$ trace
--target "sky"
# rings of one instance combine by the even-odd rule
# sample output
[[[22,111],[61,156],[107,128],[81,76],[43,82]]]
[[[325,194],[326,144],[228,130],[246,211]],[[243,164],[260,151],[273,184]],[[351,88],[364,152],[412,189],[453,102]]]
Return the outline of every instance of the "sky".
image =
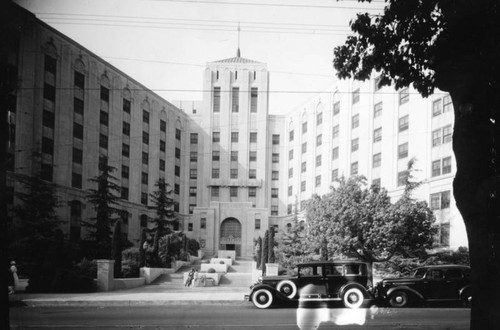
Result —
[[[239,46],[242,57],[265,63],[270,74],[270,87],[269,114],[284,114],[302,107],[319,93],[329,90],[336,78],[332,65],[334,47],[342,44],[350,32],[349,23],[359,12],[379,13],[384,5],[382,0],[360,3],[354,0],[129,0],[13,0],[18,4],[32,12],[40,19],[85,47],[169,101],[184,100],[201,100],[203,70],[208,62],[234,57]]]

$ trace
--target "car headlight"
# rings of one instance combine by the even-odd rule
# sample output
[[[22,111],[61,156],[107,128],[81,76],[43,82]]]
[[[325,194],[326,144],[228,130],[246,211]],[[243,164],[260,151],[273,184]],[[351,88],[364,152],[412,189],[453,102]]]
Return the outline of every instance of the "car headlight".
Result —
[[[262,283],[262,276],[259,276],[258,278],[258,282],[261,283]]]

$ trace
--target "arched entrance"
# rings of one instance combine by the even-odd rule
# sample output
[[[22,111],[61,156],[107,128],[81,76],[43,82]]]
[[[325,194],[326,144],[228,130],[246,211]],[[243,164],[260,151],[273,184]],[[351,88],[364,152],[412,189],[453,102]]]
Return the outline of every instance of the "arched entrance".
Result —
[[[219,250],[229,250],[236,251],[236,255],[239,256],[241,255],[241,223],[237,219],[233,218],[226,218],[221,224],[220,229],[220,233]]]

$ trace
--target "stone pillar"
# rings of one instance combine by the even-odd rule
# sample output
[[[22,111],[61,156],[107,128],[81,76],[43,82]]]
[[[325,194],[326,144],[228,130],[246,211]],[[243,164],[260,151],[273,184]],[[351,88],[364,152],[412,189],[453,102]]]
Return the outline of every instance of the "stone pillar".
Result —
[[[101,259],[97,261],[97,288],[99,292],[106,291],[113,291],[114,271],[114,260]]]
[[[278,274],[279,264],[277,263],[266,263],[266,276],[277,276]]]

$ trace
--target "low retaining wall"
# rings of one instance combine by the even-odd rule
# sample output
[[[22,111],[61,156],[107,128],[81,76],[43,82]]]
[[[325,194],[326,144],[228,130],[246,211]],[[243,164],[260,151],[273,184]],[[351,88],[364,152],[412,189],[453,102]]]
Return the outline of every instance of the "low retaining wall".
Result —
[[[212,264],[220,264],[222,262],[230,266],[233,264],[233,259],[229,258],[212,258],[210,262]]]
[[[201,264],[200,267],[200,272],[209,272],[207,271],[211,268],[214,269],[216,273],[227,273],[228,267],[229,267],[228,265],[224,263],[225,264]]]
[[[124,278],[116,279],[116,277],[113,281],[113,290],[120,290],[129,289],[145,285],[146,284],[145,279],[145,278],[140,277],[142,278]]]

